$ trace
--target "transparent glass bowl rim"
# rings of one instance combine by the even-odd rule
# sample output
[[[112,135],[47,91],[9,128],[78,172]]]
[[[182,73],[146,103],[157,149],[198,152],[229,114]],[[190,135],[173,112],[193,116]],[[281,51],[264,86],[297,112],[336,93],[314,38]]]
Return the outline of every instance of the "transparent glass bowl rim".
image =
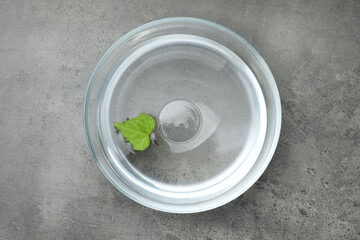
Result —
[[[86,93],[84,104],[84,126],[87,142],[93,156],[98,166],[104,175],[118,190],[131,199],[143,205],[156,210],[173,213],[192,213],[210,210],[221,206],[235,199],[246,191],[258,180],[265,170],[270,162],[273,156],[279,140],[281,127],[281,109],[280,96],[273,76],[268,66],[265,61],[257,51],[242,37],[233,31],[219,24],[204,19],[189,17],[172,17],[170,18],[165,18],[149,22],[134,29],[124,35],[111,46],[102,57],[96,66],[90,78]],[[101,165],[98,158],[93,149],[90,139],[87,121],[87,112],[90,91],[98,71],[112,51],[131,36],[144,30],[163,23],[170,23],[173,22],[185,22],[190,23],[195,22],[207,25],[211,25],[216,28],[223,30],[243,44],[254,56],[261,66],[267,78],[273,95],[275,107],[277,111],[276,116],[276,123],[273,140],[272,142],[266,158],[261,167],[251,179],[242,189],[229,197],[223,199],[215,204],[211,204],[200,206],[196,209],[187,207],[185,204],[183,208],[179,208],[179,205],[173,206],[166,204],[162,206],[158,204],[154,204],[139,199],[133,196],[126,191],[119,187],[113,179]]]

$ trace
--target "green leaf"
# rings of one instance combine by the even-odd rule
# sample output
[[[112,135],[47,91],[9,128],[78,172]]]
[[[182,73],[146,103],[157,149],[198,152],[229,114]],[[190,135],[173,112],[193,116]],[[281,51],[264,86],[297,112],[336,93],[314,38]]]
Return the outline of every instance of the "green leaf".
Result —
[[[115,126],[122,134],[133,146],[134,150],[138,150],[142,151],[146,149],[149,145],[150,144],[150,140],[149,136],[152,132],[155,127],[155,122],[154,118],[148,115],[141,113],[138,117],[134,118],[122,123],[114,123]]]

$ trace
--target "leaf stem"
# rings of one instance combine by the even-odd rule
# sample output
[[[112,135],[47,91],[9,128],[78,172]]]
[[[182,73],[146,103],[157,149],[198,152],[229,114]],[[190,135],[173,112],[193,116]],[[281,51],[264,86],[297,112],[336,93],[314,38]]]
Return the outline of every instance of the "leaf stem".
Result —
[[[157,146],[161,146],[154,138],[153,140]]]

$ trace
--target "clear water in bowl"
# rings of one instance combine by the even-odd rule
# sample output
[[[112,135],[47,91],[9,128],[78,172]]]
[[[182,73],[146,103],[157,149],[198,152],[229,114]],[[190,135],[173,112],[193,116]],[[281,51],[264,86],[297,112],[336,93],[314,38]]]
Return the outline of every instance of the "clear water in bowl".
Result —
[[[202,197],[207,198],[206,194],[219,194],[219,192],[206,190],[220,184],[219,191],[224,191],[238,182],[249,170],[259,154],[264,140],[266,128],[266,109],[263,95],[254,75],[244,62],[232,52],[223,46],[211,40],[197,36],[181,34],[171,34],[152,39],[134,48],[120,59],[110,74],[103,88],[99,108],[99,126],[102,145],[110,165],[125,182],[145,194],[160,194],[164,201],[171,201],[173,195],[179,202],[182,198],[171,194],[179,193],[185,199],[187,193],[204,190]],[[162,146],[151,144],[147,150],[133,154],[121,134],[117,134],[112,122],[123,122],[144,112],[154,117],[156,121],[155,134],[157,142]],[[247,168],[246,173],[241,173],[241,167]],[[239,171],[238,175],[233,175],[234,171]],[[253,162],[252,164],[243,164],[246,162]]]

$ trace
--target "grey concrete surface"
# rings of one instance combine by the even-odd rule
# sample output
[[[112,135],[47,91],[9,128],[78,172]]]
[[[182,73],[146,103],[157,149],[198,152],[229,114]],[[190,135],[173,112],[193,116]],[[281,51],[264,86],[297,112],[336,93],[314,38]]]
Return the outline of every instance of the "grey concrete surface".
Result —
[[[360,39],[360,1],[252,1],[177,1],[173,0],[127,1],[20,1],[0,0],[0,239],[235,239],[360,239]],[[91,74],[99,59],[114,41],[130,30],[152,20],[175,16],[187,16],[203,18],[222,24],[240,34],[256,48],[268,63],[276,79],[282,99],[283,125],[279,146],[269,167],[256,184],[242,196],[221,208],[199,214],[181,215],[158,212],[139,205],[118,192],[106,179],[95,164],[87,145],[83,128],[83,105],[86,88]]]

